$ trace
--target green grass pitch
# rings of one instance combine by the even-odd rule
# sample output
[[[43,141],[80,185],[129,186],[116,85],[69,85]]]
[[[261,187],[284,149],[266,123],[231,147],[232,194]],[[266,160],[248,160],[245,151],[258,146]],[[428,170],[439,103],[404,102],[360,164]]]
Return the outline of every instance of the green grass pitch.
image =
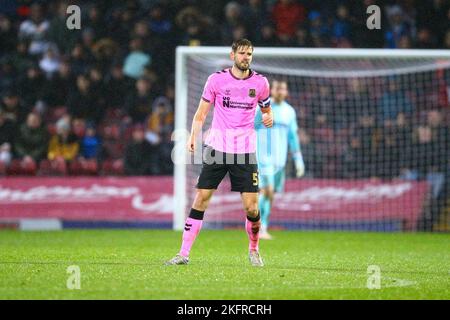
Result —
[[[81,230],[77,231],[33,232],[0,231],[0,299],[450,299],[450,236],[445,234],[358,233],[330,232],[304,232],[282,231],[274,232],[275,241],[261,241],[260,247],[266,266],[262,268],[250,267],[247,258],[247,237],[243,230],[221,231],[203,230],[195,243],[188,266],[162,266],[163,262],[177,253],[180,243],[181,233],[170,231],[138,230]],[[79,266],[81,274],[81,290],[67,290],[67,268],[72,265]],[[381,270],[381,289],[367,289],[368,265],[378,265]]]

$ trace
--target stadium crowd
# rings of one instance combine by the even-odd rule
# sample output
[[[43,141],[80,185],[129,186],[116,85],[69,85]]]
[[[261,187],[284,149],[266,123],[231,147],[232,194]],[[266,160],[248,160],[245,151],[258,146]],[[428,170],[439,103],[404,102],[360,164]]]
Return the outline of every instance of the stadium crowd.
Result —
[[[450,4],[444,0],[425,1],[403,0],[374,1],[370,0],[346,1],[244,0],[240,1],[130,0],[113,3],[109,1],[31,1],[0,0],[0,174],[82,175],[86,174],[171,175],[173,169],[170,157],[172,146],[170,138],[174,123],[174,53],[177,45],[201,46],[210,45],[229,45],[235,39],[247,37],[257,46],[313,47],[424,48],[450,49]],[[315,94],[321,95],[320,100],[299,92],[297,104],[305,107],[299,110],[300,136],[308,175],[321,178],[402,177],[410,179],[424,178],[432,182],[435,197],[448,191],[448,110],[449,104],[445,89],[450,83],[448,73],[439,84],[445,88],[434,107],[421,109],[402,100],[401,106],[409,106],[415,110],[396,110],[396,88],[377,97],[367,97],[367,101],[379,101],[384,112],[380,118],[369,112],[360,114],[346,107],[354,94],[360,102],[368,92],[357,83],[349,84],[345,96],[330,92],[329,87],[318,85]],[[366,7],[375,3],[382,7],[382,29],[368,32]],[[82,30],[69,30],[66,26],[68,4],[80,5],[82,14]],[[326,101],[328,96],[330,103],[316,107],[313,101]]]

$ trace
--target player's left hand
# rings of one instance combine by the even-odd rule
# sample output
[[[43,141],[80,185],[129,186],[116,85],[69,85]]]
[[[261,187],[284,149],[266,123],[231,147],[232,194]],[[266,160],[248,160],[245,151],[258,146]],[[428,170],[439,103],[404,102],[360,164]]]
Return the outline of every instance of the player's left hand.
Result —
[[[272,112],[266,112],[268,113],[263,113],[262,117],[262,121],[265,127],[269,128],[273,126],[273,116]]]

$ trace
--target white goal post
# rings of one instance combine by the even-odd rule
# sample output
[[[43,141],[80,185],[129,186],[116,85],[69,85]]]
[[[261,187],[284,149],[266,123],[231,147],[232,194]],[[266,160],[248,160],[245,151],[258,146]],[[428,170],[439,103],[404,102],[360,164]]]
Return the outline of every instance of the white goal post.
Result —
[[[423,61],[423,63],[399,65],[397,69],[393,65],[386,64],[386,68],[379,68],[367,70],[358,65],[354,69],[347,66],[346,69],[322,70],[295,68],[290,68],[288,63],[285,67],[280,62],[280,67],[285,68],[284,73],[289,76],[354,77],[363,76],[378,76],[389,75],[394,67],[394,73],[398,74],[431,70],[442,60],[443,68],[450,68],[450,50],[367,49],[306,48],[278,48],[256,47],[253,62],[255,70],[264,74],[275,69],[274,73],[281,73],[277,64],[269,65],[263,70],[258,69],[258,60],[262,58],[272,58],[276,61],[281,62],[285,59],[291,61],[300,61],[304,59],[325,59],[329,60],[356,59],[382,59],[388,61],[394,59]],[[176,51],[175,114],[175,130],[177,137],[175,135],[175,144],[178,144],[178,152],[177,147],[173,149],[185,158],[187,153],[185,137],[180,132],[189,132],[193,115],[187,111],[195,109],[201,97],[200,86],[194,94],[198,96],[194,106],[189,99],[189,85],[190,79],[188,75],[190,71],[188,64],[191,57],[203,58],[208,61],[216,59],[221,60],[217,65],[217,71],[228,58],[230,47],[193,47],[179,46]],[[187,182],[187,164],[175,161],[174,174],[173,230],[183,230],[188,207]],[[204,83],[207,72],[205,71],[198,83]],[[193,189],[195,185],[189,187]]]

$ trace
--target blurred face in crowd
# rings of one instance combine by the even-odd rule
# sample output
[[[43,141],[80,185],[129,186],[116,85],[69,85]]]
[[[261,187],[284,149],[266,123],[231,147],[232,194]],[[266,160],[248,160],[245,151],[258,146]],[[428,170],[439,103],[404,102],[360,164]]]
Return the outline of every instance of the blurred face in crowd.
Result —
[[[412,45],[410,37],[406,35],[405,35],[401,37],[398,43],[399,50],[400,49],[408,49],[412,47]]]
[[[30,67],[27,71],[27,78],[32,79],[34,79],[38,77],[39,73],[38,69],[34,67]]]
[[[348,10],[346,6],[342,5],[340,5],[337,9],[336,15],[337,13],[338,18],[343,19],[349,18],[348,17]]]
[[[42,21],[43,17],[43,13],[42,6],[38,4],[33,4],[30,9],[30,14],[31,20],[38,23]]]
[[[433,111],[429,111],[427,116],[428,124],[433,127],[436,127],[440,125],[442,120],[442,116],[440,112],[437,110],[431,110]]]
[[[27,44],[24,42],[19,42],[17,45],[16,49],[19,54],[27,54],[28,48],[27,49]]]
[[[138,129],[134,129],[132,136],[133,136],[133,140],[138,143],[140,143],[144,141],[145,137],[145,133],[143,129],[141,128],[136,128]]]
[[[18,106],[19,102],[19,98],[18,96],[14,94],[15,95],[8,95],[4,97],[3,101],[7,108],[7,109],[11,110],[16,108]]]
[[[41,124],[41,120],[39,116],[38,115],[34,113],[30,113],[27,118],[27,122],[26,122],[28,127],[32,129],[34,129],[39,128]]]
[[[310,137],[306,131],[307,130],[301,129],[299,131],[299,138],[301,145],[305,145],[310,143],[311,142],[311,138]]]
[[[133,51],[138,51],[142,50],[142,42],[139,38],[135,38],[130,41],[130,49]]]
[[[274,32],[275,32],[273,28],[269,25],[264,25],[261,30],[261,34],[263,39],[270,39],[274,36]]]
[[[239,25],[234,28],[232,32],[233,36],[233,40],[238,40],[242,38],[245,38],[247,35],[246,29],[243,25]]]
[[[10,30],[11,26],[11,22],[10,21],[5,15],[1,14],[0,15],[0,30],[5,31],[6,31]]]
[[[95,82],[101,81],[102,79],[102,74],[100,70],[95,68],[93,68],[92,70],[91,68],[89,75],[90,73],[90,79]]]
[[[84,76],[78,76],[77,79],[77,85],[78,89],[82,92],[84,92],[88,91],[90,85],[90,81]]]
[[[139,79],[136,83],[136,87],[138,92],[140,95],[144,95],[148,93],[150,88],[150,84],[148,80],[144,79]]]
[[[248,1],[250,6],[255,7],[259,7],[261,3],[261,0],[250,0]]]
[[[234,2],[230,2],[225,8],[225,15],[227,20],[236,20],[239,18],[240,14],[240,6],[238,3]]]
[[[90,20],[94,21],[98,20],[99,16],[98,8],[94,6],[89,10],[89,16]]]
[[[407,124],[406,121],[407,120],[406,117],[404,113],[400,113],[397,115],[396,122],[397,126],[405,126]]]
[[[430,127],[426,126],[420,126],[418,129],[418,137],[419,143],[426,143],[431,141],[432,139],[432,132]]]
[[[248,46],[241,46],[236,49],[236,52],[232,51],[230,56],[233,61],[234,59],[234,64],[239,70],[243,71],[247,71],[250,67],[251,61],[252,63],[252,58],[253,48]]]
[[[140,21],[135,24],[134,29],[135,34],[140,37],[147,37],[149,34],[149,29],[147,23],[144,21]]]
[[[122,66],[115,66],[112,70],[112,77],[116,79],[122,79],[123,77],[123,70]]]
[[[286,82],[284,81],[278,81],[276,80],[272,82],[271,91],[271,95],[275,102],[279,103],[287,98],[288,94],[288,87]]]
[[[59,72],[60,76],[65,77],[66,77],[70,75],[70,65],[68,63],[64,62],[60,64],[59,68]]]
[[[94,128],[92,127],[88,127],[86,130],[85,136],[86,135],[88,137],[94,137],[96,134],[96,132]]]

